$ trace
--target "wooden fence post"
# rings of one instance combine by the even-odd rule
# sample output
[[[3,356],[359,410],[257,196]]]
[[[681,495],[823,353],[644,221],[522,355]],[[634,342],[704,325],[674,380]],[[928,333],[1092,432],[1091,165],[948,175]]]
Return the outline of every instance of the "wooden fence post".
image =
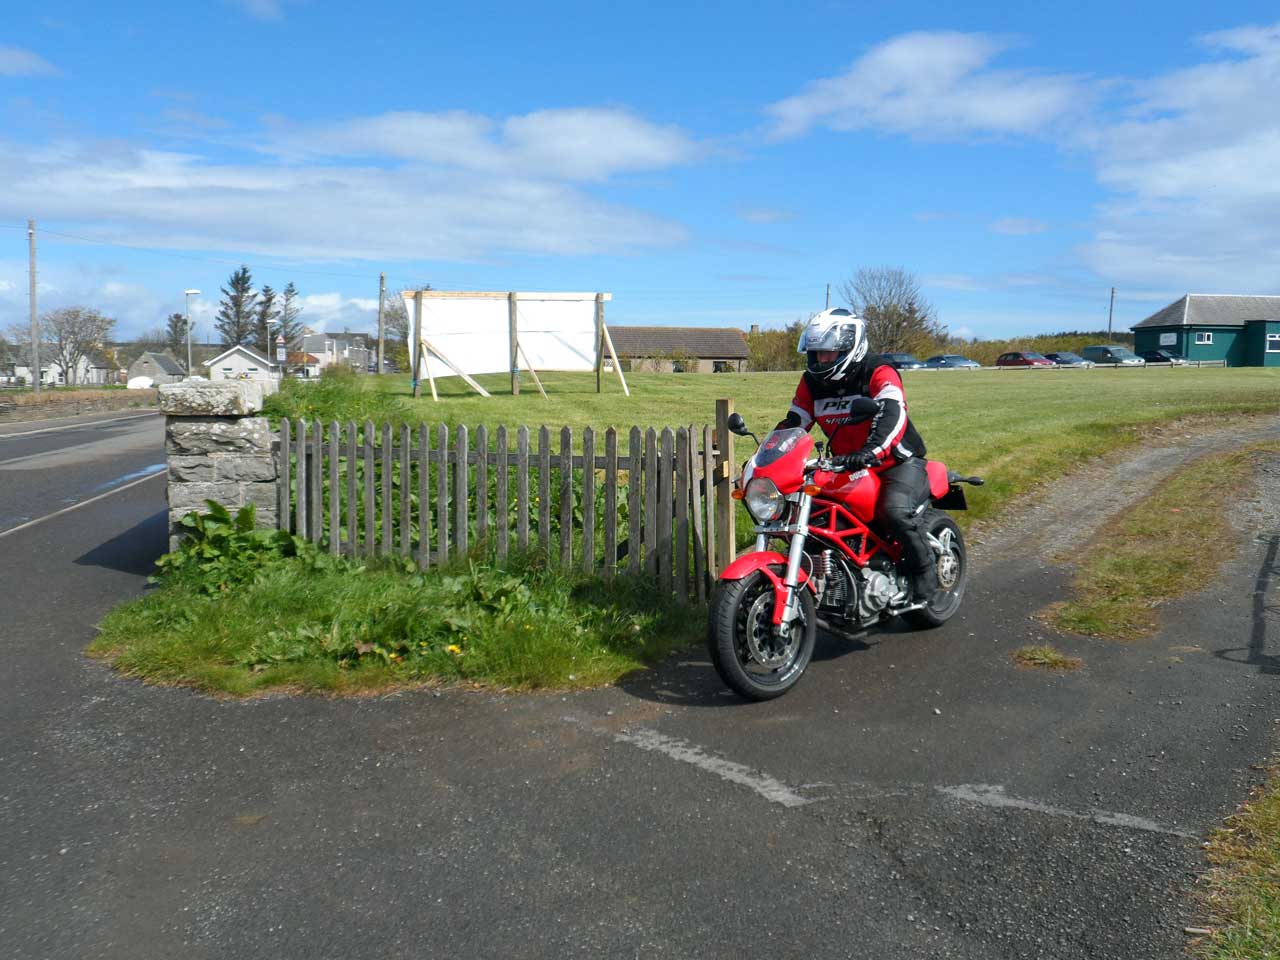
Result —
[[[715,477],[718,549],[717,558],[717,572],[724,570],[734,560],[736,553],[735,522],[735,501],[731,498],[735,470],[733,434],[728,429],[728,416],[734,412],[734,403],[732,399],[717,399],[716,404],[716,440],[717,448]]]
[[[539,431],[538,468],[538,527],[539,545],[549,562],[552,558],[553,551],[550,524],[550,435],[547,426],[542,426]]]
[[[560,521],[560,563],[566,569],[572,564],[573,502],[573,470],[572,431],[566,426],[561,430]]]
[[[305,540],[308,536],[307,509],[307,499],[308,495],[306,462],[308,425],[306,419],[300,419],[297,423],[296,448],[297,448],[295,482],[296,497],[295,504],[295,534]]]
[[[323,424],[318,420],[313,424],[311,443],[311,454],[308,459],[310,495],[309,512],[310,533],[309,540],[318,545],[322,540],[324,524],[323,476]]]
[[[489,520],[488,485],[489,447],[487,427],[482,424],[476,430],[476,507],[477,543],[483,545],[487,539]]]
[[[418,566],[420,570],[428,570],[430,562],[430,514],[430,490],[429,486],[430,468],[429,443],[429,429],[426,424],[420,424],[418,431],[418,447],[417,451],[418,469]]]
[[[461,424],[456,431],[455,454],[455,475],[454,488],[455,520],[454,543],[460,557],[465,557],[469,549],[469,533],[468,529],[469,507],[469,441],[468,428]]]
[[[399,520],[400,554],[406,558],[411,557],[411,529],[410,518],[412,485],[411,438],[410,429],[407,423],[401,425],[400,436],[400,475]]]
[[[439,564],[443,566],[447,563],[449,555],[449,520],[448,513],[449,491],[449,436],[448,427],[444,424],[439,424],[437,433],[438,443],[437,455],[438,459],[437,472],[437,552]]]
[[[330,491],[329,495],[330,515],[329,521],[330,553],[335,556],[341,553],[342,512],[341,507],[340,458],[341,442],[340,427],[338,421],[331,421],[329,433],[330,437],[329,450],[330,457],[329,470]]]
[[[628,535],[628,555],[627,570],[633,576],[638,575],[641,569],[642,507],[642,499],[644,476],[641,432],[638,426],[633,426],[629,432],[628,503],[629,512]]]
[[[590,426],[584,430],[583,443],[582,515],[583,551],[583,571],[589,575],[595,573],[595,433]]]
[[[365,514],[363,551],[365,556],[376,556],[376,526],[375,465],[374,446],[375,428],[373,422],[367,419],[364,424],[364,434],[363,453]]]
[[[529,516],[530,512],[529,481],[529,432],[527,426],[520,426],[517,433],[517,547],[522,552],[527,551],[529,546]]]
[[[703,430],[703,458],[702,469],[704,485],[703,492],[703,502],[706,523],[705,550],[707,574],[711,582],[715,581],[721,569],[718,562],[716,527],[715,474],[715,453],[713,428],[707,424]]]
[[[385,422],[382,427],[380,439],[380,457],[382,474],[381,485],[382,534],[380,548],[381,555],[390,556],[394,551],[392,464],[393,458],[391,425]]]
[[[648,576],[656,578],[658,574],[658,493],[659,471],[657,451],[657,434],[653,428],[648,428],[645,433],[645,474],[643,534],[645,552],[644,567]]]
[[[495,516],[497,535],[496,549],[499,562],[507,560],[509,545],[509,486],[508,442],[507,427],[499,426],[496,431],[495,442],[497,456],[495,488],[496,497]]]
[[[699,447],[699,436],[696,427],[691,425],[689,432],[689,461],[690,507],[693,523],[693,542],[692,547],[694,566],[695,594],[698,602],[702,603],[706,597],[705,571],[706,567],[706,544],[704,532],[704,516],[703,499],[705,495],[702,486],[704,476],[698,451]]]
[[[675,465],[676,476],[675,497],[675,536],[674,540],[676,593],[677,602],[687,604],[689,597],[688,569],[689,563],[689,432],[681,426],[676,434]]]
[[[353,558],[358,555],[358,517],[359,511],[357,465],[357,428],[354,422],[348,421],[346,425],[347,439],[347,510],[346,517],[348,554]]]
[[[617,492],[618,477],[617,432],[615,428],[609,427],[605,435],[605,487],[603,556],[603,575],[606,582],[615,576],[617,561]]]
[[[277,470],[278,500],[277,515],[279,530],[293,531],[291,511],[292,455],[290,444],[291,436],[291,426],[288,418],[282,418],[280,423],[279,442],[279,460]]]

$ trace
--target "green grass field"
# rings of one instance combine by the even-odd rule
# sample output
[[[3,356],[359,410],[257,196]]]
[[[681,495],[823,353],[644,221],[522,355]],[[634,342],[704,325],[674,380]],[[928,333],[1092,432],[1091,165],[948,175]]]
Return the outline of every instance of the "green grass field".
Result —
[[[1086,459],[1142,439],[1144,429],[1158,422],[1211,414],[1280,412],[1280,371],[1251,368],[1153,369],[1138,370],[906,372],[904,380],[911,414],[933,457],[960,471],[985,476],[989,485],[971,495],[970,520],[993,514],[1001,503],[1045,478],[1061,476]],[[478,378],[495,395],[483,399],[455,377],[439,380],[440,403],[433,402],[425,383],[422,397],[414,401],[404,377],[354,377],[313,383],[289,382],[269,401],[268,414],[293,418],[422,422],[495,426],[607,427],[700,425],[713,422],[716,398],[731,398],[751,428],[761,435],[786,413],[798,378],[792,372],[706,375],[628,374],[632,397],[623,397],[616,377],[607,378],[599,395],[592,374],[548,374],[543,379],[549,396],[544,401],[526,376],[520,397],[511,397],[506,374]],[[751,440],[743,440],[743,458],[752,448]]]

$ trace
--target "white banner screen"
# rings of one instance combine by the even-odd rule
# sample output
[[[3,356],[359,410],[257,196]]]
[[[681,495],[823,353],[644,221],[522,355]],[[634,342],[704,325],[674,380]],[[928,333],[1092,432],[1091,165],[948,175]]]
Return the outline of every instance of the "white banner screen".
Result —
[[[431,346],[425,353],[428,372],[435,378],[456,375],[433,351],[437,351],[468,375],[503,372],[510,370],[509,298],[505,293],[439,296],[423,293],[421,338]],[[536,370],[588,372],[594,369],[596,360],[596,293],[517,293],[517,336],[527,362]],[[404,294],[410,318],[415,316],[416,303],[413,291]],[[519,368],[526,369],[526,360],[518,357]]]

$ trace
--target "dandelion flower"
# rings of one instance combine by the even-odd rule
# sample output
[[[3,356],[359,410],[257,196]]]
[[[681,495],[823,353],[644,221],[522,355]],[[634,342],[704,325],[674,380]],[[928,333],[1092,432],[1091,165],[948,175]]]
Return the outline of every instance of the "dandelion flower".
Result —
[[[456,644],[451,644],[446,647],[447,652],[459,657],[462,653],[461,647]]]

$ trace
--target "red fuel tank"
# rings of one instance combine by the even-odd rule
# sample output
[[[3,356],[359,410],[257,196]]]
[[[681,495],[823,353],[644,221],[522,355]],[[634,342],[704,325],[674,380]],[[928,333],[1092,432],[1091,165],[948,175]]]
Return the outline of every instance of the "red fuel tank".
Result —
[[[865,523],[870,524],[874,517],[876,501],[879,493],[880,483],[878,476],[868,471],[830,473],[820,470],[814,476],[814,481],[820,488],[819,497],[839,502],[854,516]]]

